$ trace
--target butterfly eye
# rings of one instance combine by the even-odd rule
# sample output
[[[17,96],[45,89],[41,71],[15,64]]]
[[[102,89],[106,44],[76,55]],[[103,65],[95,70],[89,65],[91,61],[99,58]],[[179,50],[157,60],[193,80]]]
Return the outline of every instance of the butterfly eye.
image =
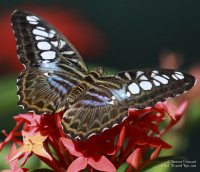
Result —
[[[99,73],[101,75],[103,75],[104,71],[105,70],[101,67],[95,67],[94,70],[95,71]]]

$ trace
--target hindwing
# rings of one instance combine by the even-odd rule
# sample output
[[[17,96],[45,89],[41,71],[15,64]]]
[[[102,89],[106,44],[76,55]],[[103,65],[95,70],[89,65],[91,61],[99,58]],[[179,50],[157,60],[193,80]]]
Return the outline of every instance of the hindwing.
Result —
[[[119,102],[112,99],[113,95],[109,90],[99,86],[95,85],[90,88],[86,94],[81,97],[64,113],[63,118],[61,124],[63,128],[63,131],[72,138],[75,139],[79,139],[83,141],[84,141],[93,135],[100,134],[104,131],[113,127],[119,124],[128,117],[128,113],[127,109],[124,109]]]

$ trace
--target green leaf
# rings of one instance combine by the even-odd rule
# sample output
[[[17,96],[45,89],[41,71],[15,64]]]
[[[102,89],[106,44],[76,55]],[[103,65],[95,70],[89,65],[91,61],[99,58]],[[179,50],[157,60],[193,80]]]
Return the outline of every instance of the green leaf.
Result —
[[[130,164],[124,163],[117,169],[117,171],[115,172],[125,172],[129,165]]]

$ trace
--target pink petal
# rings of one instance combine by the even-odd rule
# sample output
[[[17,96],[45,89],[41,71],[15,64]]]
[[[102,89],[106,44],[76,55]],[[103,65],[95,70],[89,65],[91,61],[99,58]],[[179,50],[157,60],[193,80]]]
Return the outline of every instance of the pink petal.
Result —
[[[82,155],[82,153],[75,150],[75,146],[76,142],[75,142],[70,139],[65,138],[61,137],[60,140],[63,144],[69,151],[72,155],[77,156],[77,157]]]
[[[163,108],[169,115],[173,120],[177,120],[176,119],[174,115],[171,111],[168,107],[166,107],[168,106],[163,103],[160,104],[164,107]]]
[[[184,101],[181,105],[176,112],[175,117],[176,115],[176,120],[178,121],[181,117],[186,109],[188,104],[188,101]]]
[[[23,141],[25,144],[28,143],[33,144],[29,141],[32,140],[30,141],[34,140],[34,135],[33,135],[29,132],[27,132],[23,130],[22,131]]]
[[[139,148],[137,148],[133,151],[135,152],[132,152],[130,156],[127,158],[126,163],[130,164],[133,168],[137,169],[141,163],[142,161],[141,149]]]
[[[49,130],[41,131],[34,137],[36,137],[35,141],[37,142],[41,142],[40,143],[44,142],[52,131],[55,131],[52,129]]]
[[[18,161],[16,158],[14,161],[10,162],[10,167],[13,172],[15,172],[18,168]],[[8,159],[12,157],[12,156],[16,151],[16,146],[14,142],[10,150],[8,157]]]
[[[88,164],[89,164],[94,168],[97,170],[102,171],[115,172],[116,170],[115,166],[104,156],[100,155],[94,155],[93,157],[89,157],[88,160]]]
[[[49,154],[44,148],[42,144],[37,144],[33,145],[33,147],[32,152],[37,155],[41,156],[50,160],[52,160],[51,154],[50,156]]]
[[[33,118],[33,114],[29,113],[25,114],[20,114],[18,115],[21,119],[25,119],[27,122],[31,122],[29,121]]]
[[[171,149],[172,147],[172,146],[168,144],[159,138],[157,137],[151,137],[151,139],[149,143],[147,143],[153,146],[157,147],[161,146],[161,148],[167,149]]]
[[[14,160],[18,158],[26,152],[29,151],[30,147],[31,146],[24,146],[20,147],[11,157],[10,156],[7,162],[8,163],[9,163]]]
[[[155,151],[151,154],[150,158],[151,160],[155,160],[158,156],[158,154],[159,154],[161,149],[161,145],[158,147],[157,147]]]
[[[22,161],[21,166],[23,166],[26,162],[28,158],[31,154],[31,152],[26,152]]]
[[[85,157],[81,156],[79,157],[73,161],[67,170],[67,172],[79,172],[81,170],[85,169],[87,165],[87,159]]]
[[[16,131],[22,123],[23,121],[21,118],[17,123],[16,125],[6,138],[7,139],[3,140],[5,141],[0,144],[0,152],[3,148],[3,147],[7,145],[9,141],[13,139],[14,137],[14,135]]]
[[[120,133],[117,144],[117,145],[120,149],[123,145],[126,135],[126,128],[127,127],[123,126]]]

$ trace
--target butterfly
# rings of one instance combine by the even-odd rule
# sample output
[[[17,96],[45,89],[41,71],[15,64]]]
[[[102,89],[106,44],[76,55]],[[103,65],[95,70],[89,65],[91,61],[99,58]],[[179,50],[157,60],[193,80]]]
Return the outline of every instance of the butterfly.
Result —
[[[104,131],[113,127],[123,122],[128,116],[128,109],[134,109],[141,110],[146,108],[155,106],[158,102],[162,102],[169,98],[177,96],[191,89],[196,84],[196,79],[191,75],[187,73],[175,70],[167,69],[147,69],[126,71],[112,74],[103,75],[104,71],[102,67],[96,67],[93,71],[89,71],[81,56],[68,40],[56,29],[42,18],[30,12],[19,10],[15,10],[11,17],[12,28],[16,39],[17,53],[20,62],[25,66],[25,70],[18,76],[17,83],[19,100],[18,105],[23,107],[25,111],[32,112],[39,114],[51,114],[58,113],[65,110],[61,123],[64,133],[70,136],[73,140],[79,139],[83,142],[93,135],[99,135]]]

